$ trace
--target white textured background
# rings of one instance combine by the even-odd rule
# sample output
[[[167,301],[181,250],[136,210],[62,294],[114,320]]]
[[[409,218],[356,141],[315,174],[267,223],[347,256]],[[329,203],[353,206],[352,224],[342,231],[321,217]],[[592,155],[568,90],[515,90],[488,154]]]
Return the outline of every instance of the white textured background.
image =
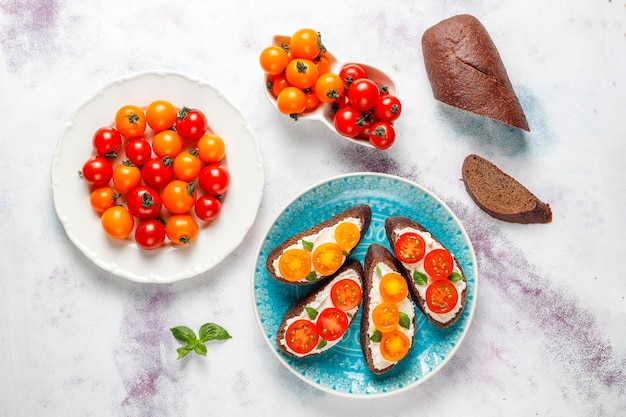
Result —
[[[626,152],[626,6],[623,0],[439,1],[206,1],[168,2],[0,0],[0,263],[0,415],[15,417],[48,416],[85,416],[324,415],[401,416],[586,416],[609,417],[626,415],[626,282],[624,278],[626,179],[623,169]],[[443,370],[424,384],[390,398],[356,401],[322,393],[289,373],[272,354],[256,324],[250,294],[251,269],[259,243],[275,217],[291,199],[312,184],[332,176],[356,171],[377,171],[403,176],[424,186],[442,198],[460,218],[474,243],[479,263],[479,293],[475,318],[463,345]],[[132,283],[100,270],[71,244],[55,214],[50,184],[50,163],[59,135],[75,109],[109,81],[136,71],[170,68],[211,81],[238,105],[256,131],[265,165],[265,192],[256,222],[242,245],[216,268],[190,280],[161,286]],[[293,122],[278,114],[264,99],[258,55],[274,33],[289,34],[304,26],[321,31],[327,48],[343,61],[356,60],[380,67],[395,77],[403,104],[396,145],[387,152],[368,151],[339,139],[316,122]],[[498,48],[532,129],[528,134],[435,103],[424,70],[420,41],[423,31],[440,20],[462,12],[475,15],[488,30]],[[462,160],[469,152],[483,155],[517,178],[553,208],[554,220],[550,225],[513,225],[491,219],[472,203],[459,180]],[[208,345],[208,356],[177,361],[170,327],[183,324],[196,328],[206,321],[220,322],[232,333],[233,339]]]

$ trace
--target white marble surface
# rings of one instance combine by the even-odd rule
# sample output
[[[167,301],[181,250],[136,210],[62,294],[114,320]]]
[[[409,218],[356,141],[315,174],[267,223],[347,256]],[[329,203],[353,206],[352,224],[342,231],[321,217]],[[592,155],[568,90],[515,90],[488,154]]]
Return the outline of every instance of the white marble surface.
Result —
[[[135,2],[109,1],[1,0],[0,5],[0,100],[2,159],[0,166],[0,261],[0,416],[50,416],[347,415],[444,416],[626,416],[626,284],[620,263],[624,256],[626,185],[623,160],[626,153],[626,10],[624,1],[414,1],[222,2]],[[323,393],[290,374],[271,352],[257,326],[251,300],[251,267],[261,239],[280,210],[305,188],[328,177],[356,171],[377,171],[403,176],[431,190],[449,205],[465,225],[478,255],[480,288],[475,317],[465,341],[443,370],[425,383],[394,397],[357,401]],[[69,242],[53,208],[49,168],[58,137],[74,110],[108,81],[151,68],[178,70],[211,81],[237,103],[257,133],[265,168],[265,191],[257,219],[242,245],[217,267],[195,278],[168,285],[137,284],[101,271]],[[359,60],[384,69],[396,79],[404,106],[395,147],[386,152],[366,150],[338,139],[319,123],[293,122],[278,114],[263,97],[258,55],[274,33],[290,33],[304,26],[321,30],[327,47],[343,60]],[[423,65],[420,37],[425,28],[460,12],[473,14],[486,26],[498,48],[532,128],[525,134],[439,104],[433,100]],[[523,182],[552,207],[555,219],[548,225],[514,225],[493,220],[474,205],[459,182],[461,161],[468,153],[480,153]],[[167,329],[182,324],[195,328],[207,321],[219,322],[230,331],[234,339],[210,344],[208,356],[176,360],[177,343]]]

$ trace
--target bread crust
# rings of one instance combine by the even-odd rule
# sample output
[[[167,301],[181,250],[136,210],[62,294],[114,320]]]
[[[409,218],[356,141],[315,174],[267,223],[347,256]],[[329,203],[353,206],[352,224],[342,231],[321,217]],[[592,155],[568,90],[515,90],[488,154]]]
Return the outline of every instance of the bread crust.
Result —
[[[466,304],[467,294],[468,289],[467,284],[467,279],[464,271],[457,259],[453,256],[455,264],[461,272],[461,275],[466,284],[464,289],[459,295],[461,302],[461,309],[448,321],[443,323],[434,319],[427,311],[425,307],[426,301],[419,294],[416,283],[411,276],[411,271],[398,260],[398,263],[402,273],[407,280],[409,288],[418,307],[429,321],[438,328],[445,328],[450,326],[456,322],[461,316]],[[435,242],[445,247],[429,230],[417,222],[408,218],[401,216],[388,217],[385,221],[385,230],[390,246],[393,248],[399,236],[398,231],[408,227],[430,234]]]
[[[372,277],[375,272],[376,265],[382,262],[389,266],[392,270],[398,273],[404,277],[401,271],[401,267],[395,258],[384,246],[377,244],[371,244],[368,248],[364,261],[363,302],[361,323],[360,340],[364,356],[371,372],[377,375],[385,373],[392,369],[398,363],[395,363],[383,369],[377,369],[374,365],[371,348],[371,344],[368,336],[369,332],[369,321],[370,311],[376,307],[369,298],[373,283]],[[416,325],[416,315],[414,315],[410,325],[415,329]],[[415,303],[410,293],[408,297],[415,309]],[[415,340],[415,330],[411,342],[411,347],[413,347]]]
[[[362,239],[370,224],[372,212],[369,205],[365,204],[354,206],[335,215],[331,218],[297,234],[287,239],[269,253],[266,263],[266,268],[271,277],[280,282],[295,285],[305,285],[313,283],[326,278],[322,276],[315,280],[309,281],[303,280],[295,282],[288,281],[276,274],[273,265],[274,261],[280,257],[286,248],[297,243],[304,237],[317,233],[326,227],[330,227],[347,218],[359,218],[362,224],[359,242]]]
[[[362,288],[364,287],[364,281],[363,268],[360,262],[356,259],[350,258],[343,264],[341,268],[332,275],[328,277],[325,284],[313,291],[309,293],[302,299],[290,307],[288,311],[284,315],[278,330],[277,335],[275,340],[277,345],[285,354],[296,357],[300,357],[291,353],[281,342],[285,337],[285,333],[287,328],[286,323],[289,319],[300,315],[305,307],[313,302],[318,294],[325,290],[336,277],[349,270],[355,271]],[[326,350],[320,352],[315,349],[303,357],[315,356],[325,352]],[[349,326],[351,325],[358,313],[358,309],[349,319]]]
[[[526,117],[513,88],[498,51],[486,29],[475,16],[464,14],[451,17],[442,21],[426,30],[422,37],[422,47],[426,69],[435,99],[447,104],[500,122],[526,131],[530,131]]]
[[[486,213],[495,218],[506,222],[527,224],[534,223],[549,223],[552,219],[552,212],[549,204],[543,202],[518,181],[504,172],[491,162],[475,154],[470,154],[465,158],[462,168],[462,178],[468,193],[474,202]]]

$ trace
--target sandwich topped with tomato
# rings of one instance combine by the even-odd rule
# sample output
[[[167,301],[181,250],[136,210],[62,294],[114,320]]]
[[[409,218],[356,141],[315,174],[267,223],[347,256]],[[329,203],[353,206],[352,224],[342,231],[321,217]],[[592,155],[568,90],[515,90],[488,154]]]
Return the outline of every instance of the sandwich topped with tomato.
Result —
[[[328,350],[337,344],[345,334],[356,316],[361,305],[363,282],[363,268],[358,260],[350,259],[337,271],[324,282],[323,286],[310,293],[288,310],[284,315],[276,336],[277,346],[286,354],[296,357],[307,357],[320,354]]]
[[[279,282],[298,285],[316,282],[335,273],[346,261],[348,257],[361,240],[368,228],[371,220],[371,208],[364,204],[347,209],[322,222],[287,239],[283,243],[272,250],[268,256],[266,263],[266,268],[271,276]]]
[[[457,321],[460,317],[466,302],[467,292],[467,280],[461,265],[451,252],[424,227],[415,221],[399,216],[386,218],[385,229],[390,246],[401,265],[412,293],[420,309],[431,323],[440,328],[448,327]]]

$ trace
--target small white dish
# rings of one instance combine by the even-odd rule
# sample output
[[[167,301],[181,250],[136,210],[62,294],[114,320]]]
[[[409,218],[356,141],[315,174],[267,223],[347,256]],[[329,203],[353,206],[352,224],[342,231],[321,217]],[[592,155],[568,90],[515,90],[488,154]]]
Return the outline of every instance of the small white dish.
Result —
[[[101,268],[121,277],[143,283],[166,283],[192,277],[211,269],[238,247],[255,220],[262,196],[264,181],[263,168],[259,146],[254,132],[237,107],[213,85],[205,81],[175,71],[150,71],[132,75],[113,81],[106,85],[76,111],[60,136],[51,166],[52,188],[56,212],[71,242]],[[141,250],[132,239],[117,240],[107,237],[101,227],[99,215],[91,208],[89,201],[89,186],[77,175],[84,162],[93,154],[92,143],[93,133],[100,127],[112,124],[116,110],[127,103],[145,107],[155,99],[164,99],[179,107],[185,106],[202,110],[206,115],[210,129],[225,140],[226,148],[225,162],[231,176],[229,189],[224,199],[220,217],[206,226],[202,226],[198,238],[190,245],[179,246],[169,245],[150,251]]]
[[[340,62],[331,52],[327,52],[323,55],[329,60],[332,72],[338,74],[342,67],[348,64],[356,64],[362,67],[366,71],[368,78],[387,86],[390,94],[398,97],[398,87],[391,77],[383,71],[370,65],[358,62]],[[332,106],[329,104],[322,104],[314,111],[302,113],[298,118],[298,121],[303,120],[314,120],[322,123],[340,137],[354,143],[364,146],[374,148],[369,141],[361,139],[348,137],[338,134],[334,126],[334,119],[332,111]],[[277,108],[276,98],[267,87],[268,76],[264,74],[264,89],[266,97],[273,106]],[[272,45],[280,46],[284,42],[288,42],[290,36],[280,35],[275,35],[272,39]]]

